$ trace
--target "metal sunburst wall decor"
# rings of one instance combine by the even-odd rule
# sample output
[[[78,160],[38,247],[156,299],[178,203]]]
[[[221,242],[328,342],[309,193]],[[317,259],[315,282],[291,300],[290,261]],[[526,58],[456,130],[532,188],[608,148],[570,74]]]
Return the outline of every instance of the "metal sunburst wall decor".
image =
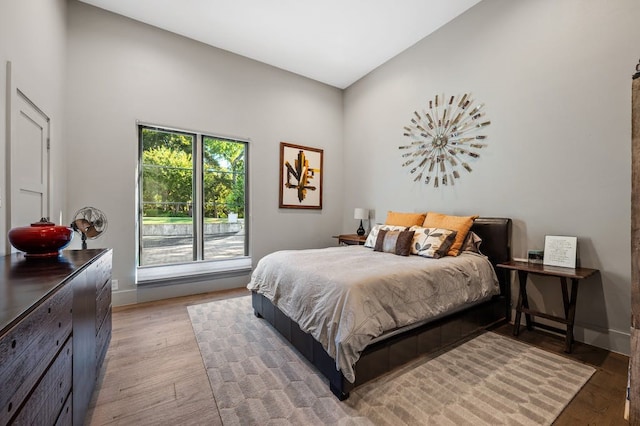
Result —
[[[468,93],[460,96],[451,96],[448,100],[443,96],[436,95],[434,100],[429,101],[428,109],[421,112],[415,111],[410,124],[404,127],[404,134],[409,140],[408,144],[400,146],[399,150],[407,151],[401,155],[407,160],[403,162],[402,167],[411,167],[410,174],[415,175],[414,182],[422,181],[426,184],[432,183],[437,188],[440,184],[447,185],[454,185],[454,180],[460,178],[459,168],[463,168],[469,172],[473,171],[467,161],[479,158],[478,150],[486,146],[486,135],[476,134],[481,129],[489,125],[490,121],[485,120],[484,103],[473,107],[474,101]]]

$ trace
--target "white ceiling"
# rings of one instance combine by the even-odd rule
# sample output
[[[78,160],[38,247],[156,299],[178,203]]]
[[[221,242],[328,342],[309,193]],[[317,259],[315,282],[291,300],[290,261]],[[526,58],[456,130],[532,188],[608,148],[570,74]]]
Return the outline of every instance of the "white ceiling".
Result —
[[[225,0],[79,0],[84,2],[228,51],[340,88],[345,88],[388,60],[439,28],[481,0]]]

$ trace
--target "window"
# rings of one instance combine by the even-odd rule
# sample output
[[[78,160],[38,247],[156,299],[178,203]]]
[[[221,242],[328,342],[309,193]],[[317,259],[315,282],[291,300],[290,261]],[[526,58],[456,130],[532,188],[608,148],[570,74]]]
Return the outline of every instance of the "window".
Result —
[[[139,125],[139,145],[140,149],[138,198],[139,204],[138,231],[138,282],[163,280],[183,276],[247,268],[251,266],[248,256],[247,201],[247,142],[194,132],[143,125]]]

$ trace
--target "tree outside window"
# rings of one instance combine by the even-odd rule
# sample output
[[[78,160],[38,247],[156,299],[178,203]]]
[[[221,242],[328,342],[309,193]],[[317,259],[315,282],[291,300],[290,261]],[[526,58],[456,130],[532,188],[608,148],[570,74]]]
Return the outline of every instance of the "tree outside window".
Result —
[[[246,212],[246,142],[200,134],[140,125],[141,168],[140,181],[140,217],[141,229],[139,241],[140,253],[139,266],[166,265],[205,260],[226,259],[248,255],[248,247],[244,221]]]

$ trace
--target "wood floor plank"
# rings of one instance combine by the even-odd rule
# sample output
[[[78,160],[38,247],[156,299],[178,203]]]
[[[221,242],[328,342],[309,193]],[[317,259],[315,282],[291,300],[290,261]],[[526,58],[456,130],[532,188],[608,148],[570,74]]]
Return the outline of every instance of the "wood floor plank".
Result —
[[[114,308],[112,340],[99,379],[87,420],[87,425],[222,425],[221,421],[187,312],[187,306],[232,297],[248,295],[246,288]],[[577,342],[572,354],[564,354],[564,338],[537,331],[524,331],[517,339],[554,353],[594,366],[598,370],[555,421],[555,426],[578,425],[627,425],[622,418],[628,366],[628,357]],[[506,324],[493,331],[512,338],[512,325]]]
[[[247,294],[245,289],[200,296],[193,296],[114,309],[112,339],[93,400],[87,423],[91,425],[142,424],[222,424],[193,332],[186,307],[190,304]]]
[[[200,401],[189,403],[185,406],[180,407],[175,404],[168,404],[133,413],[133,414],[118,419],[112,424],[120,426],[129,426],[133,425],[140,426],[175,425],[185,426],[194,425],[200,425],[214,426],[223,425],[215,404],[211,401],[206,402]]]

